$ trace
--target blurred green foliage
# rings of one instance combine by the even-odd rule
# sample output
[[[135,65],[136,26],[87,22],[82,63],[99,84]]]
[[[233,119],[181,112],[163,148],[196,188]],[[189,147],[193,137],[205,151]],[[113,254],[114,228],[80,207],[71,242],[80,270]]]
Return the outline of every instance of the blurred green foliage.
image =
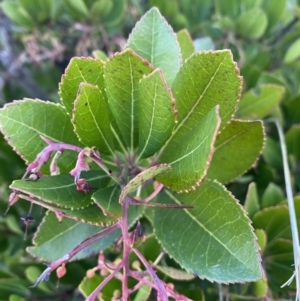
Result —
[[[299,200],[300,182],[300,49],[299,43],[300,21],[300,3],[296,0],[260,0],[170,0],[166,1],[154,0],[145,1],[136,0],[4,0],[0,5],[4,17],[0,23],[1,36],[0,41],[0,104],[25,97],[42,97],[54,101],[58,101],[57,88],[60,78],[71,57],[93,55],[103,57],[123,48],[129,32],[140,16],[152,6],[157,6],[161,12],[176,31],[187,28],[191,34],[196,50],[213,50],[230,48],[245,80],[243,95],[249,99],[263,98],[263,91],[272,85],[283,92],[274,109],[262,118],[271,116],[280,119],[285,131],[294,193]],[[211,300],[216,300],[221,291],[224,296],[228,295],[230,300],[255,297],[262,300],[280,298],[290,301],[295,289],[293,285],[281,289],[280,287],[292,274],[293,257],[285,203],[285,186],[277,132],[272,124],[266,123],[266,138],[264,151],[256,165],[244,175],[227,186],[239,200],[243,200],[258,233],[266,278],[259,282],[248,284],[236,284],[222,287],[199,279],[194,279],[187,282],[173,280],[179,291],[196,300]],[[15,179],[20,178],[25,168],[24,164],[0,136],[0,300],[84,300],[76,289],[88,269],[94,266],[96,259],[92,258],[69,264],[67,275],[60,280],[60,286],[56,287],[56,278],[53,274],[49,281],[34,289],[29,289],[43,267],[26,253],[26,247],[31,245],[31,238],[43,215],[40,208],[34,208],[32,215],[37,219],[29,227],[27,237],[24,241],[25,226],[19,219],[28,212],[28,203],[18,202],[4,217],[9,193],[8,185]],[[144,253],[152,254],[158,247],[156,241],[143,245]],[[115,258],[115,251],[110,249],[106,251],[108,257]],[[169,266],[178,267],[172,259],[166,258]],[[284,223],[285,232],[280,225]],[[145,229],[148,222],[144,219]]]

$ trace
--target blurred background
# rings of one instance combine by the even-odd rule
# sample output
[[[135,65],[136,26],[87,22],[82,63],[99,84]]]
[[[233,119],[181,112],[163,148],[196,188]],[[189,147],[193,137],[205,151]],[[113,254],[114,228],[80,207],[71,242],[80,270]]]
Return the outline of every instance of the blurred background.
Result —
[[[300,1],[293,0],[150,0],[1,0],[0,4],[0,107],[9,102],[25,98],[37,98],[59,103],[58,87],[61,77],[71,58],[75,56],[92,56],[103,59],[117,51],[122,50],[134,25],[149,8],[156,6],[176,32],[186,28],[190,33],[197,51],[207,50],[230,49],[244,79],[243,97],[263,100],[271,94],[270,85],[281,88],[282,93],[276,96],[281,103],[268,115],[279,119],[284,128],[288,149],[294,193],[298,195],[300,188],[300,23]],[[25,165],[0,134],[0,300],[20,301],[25,300],[84,300],[75,289],[85,274],[85,270],[94,263],[95,257],[70,264],[69,270],[76,271],[63,279],[59,289],[54,289],[56,285],[56,277],[51,278],[50,284],[46,284],[37,290],[28,290],[29,286],[43,267],[26,253],[26,246],[30,246],[33,234],[43,216],[38,208],[34,208],[33,215],[38,217],[29,227],[27,237],[24,241],[25,224],[19,219],[28,212],[28,203],[19,202],[4,216],[7,207],[10,183],[24,174]],[[265,148],[256,166],[228,187],[242,203],[249,194],[248,187],[251,182],[255,182],[255,193],[258,200],[263,200],[267,192],[269,198],[275,198],[277,203],[284,201],[285,195],[282,162],[277,133],[272,125],[267,125]],[[205,300],[217,300],[211,285],[202,281],[202,290],[208,292]],[[291,295],[289,291],[280,291],[270,284],[271,289],[276,296],[284,294],[287,299]],[[204,300],[204,294],[200,293],[196,294],[195,300]],[[236,286],[236,293],[246,292],[242,286]],[[290,253],[284,260],[289,264],[292,258]],[[257,300],[266,300],[264,296],[260,297],[256,295]]]

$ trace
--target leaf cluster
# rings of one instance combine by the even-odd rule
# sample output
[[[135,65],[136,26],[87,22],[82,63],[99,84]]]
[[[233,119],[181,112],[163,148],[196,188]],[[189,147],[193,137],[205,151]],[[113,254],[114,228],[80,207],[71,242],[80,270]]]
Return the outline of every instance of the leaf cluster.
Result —
[[[157,208],[133,207],[130,213],[131,225],[139,218],[149,232],[145,243],[140,246],[148,260],[162,246],[169,256],[157,268],[159,274],[178,281],[177,289],[195,301],[202,298],[215,300],[218,288],[206,281],[180,274],[177,269],[182,268],[196,276],[221,283],[230,283],[258,280],[247,284],[233,284],[220,290],[233,298],[254,296],[259,298],[281,296],[294,288],[279,288],[293,273],[293,257],[288,213],[285,198],[281,156],[276,131],[272,125],[266,124],[264,131],[261,120],[269,116],[279,118],[285,130],[295,194],[299,192],[299,113],[299,90],[297,76],[299,72],[297,38],[297,5],[294,3],[294,15],[287,8],[285,0],[274,7],[270,1],[244,1],[240,6],[233,0],[229,6],[217,0],[213,7],[212,1],[198,1],[195,9],[185,1],[170,1],[170,5],[164,6],[162,1],[150,1],[150,5],[157,5],[175,29],[187,26],[193,35],[200,29],[202,37],[193,41],[187,31],[179,31],[176,35],[157,11],[152,9],[139,21],[129,37],[124,51],[115,54],[105,61],[89,58],[72,58],[59,86],[61,105],[28,99],[7,106],[1,110],[0,123],[7,140],[28,164],[46,146],[40,135],[57,142],[98,149],[104,162],[116,176],[125,178],[124,184],[135,183],[124,195],[144,199],[155,190],[155,181],[142,185],[135,176],[143,170],[155,165],[167,163],[172,169],[150,177],[168,187],[155,199],[156,203],[175,205],[193,205],[194,209],[177,210]],[[33,196],[36,203],[54,212],[64,211],[66,218],[59,224],[53,214],[48,212],[35,236],[34,245],[28,248],[29,253],[45,261],[53,261],[62,256],[86,237],[123,218],[119,198],[122,188],[94,165],[89,165],[95,174],[88,172],[86,177],[95,189],[85,194],[78,194],[71,176],[67,174],[76,162],[76,154],[66,151],[59,160],[61,175],[44,177],[35,182],[16,180],[11,187],[25,194]],[[120,234],[115,232],[78,255],[75,259],[85,258],[101,250],[114,255],[110,246]],[[80,291],[87,296],[103,279],[101,275],[83,280]],[[194,52],[196,50],[230,48],[244,78],[244,92],[238,69],[229,51]],[[263,270],[260,265],[257,247],[250,222],[244,211],[251,217],[260,248]],[[21,229],[15,222],[4,221],[4,229]],[[114,283],[104,291],[109,297],[120,284]],[[8,292],[22,290],[24,284],[20,282],[20,288],[7,289]],[[7,274],[6,279],[17,279],[20,275]],[[18,295],[26,298],[32,293],[28,290]],[[17,176],[6,174],[7,183]],[[49,171],[49,165],[41,169],[46,176]],[[238,204],[232,193],[242,202],[244,209]],[[195,284],[203,290],[187,289]],[[84,269],[77,264],[77,268],[84,276]],[[183,282],[180,277],[189,278],[189,282]],[[47,236],[47,229],[55,230]],[[142,288],[136,298],[144,293]],[[149,290],[140,300],[145,300]],[[298,197],[295,202],[298,213]]]

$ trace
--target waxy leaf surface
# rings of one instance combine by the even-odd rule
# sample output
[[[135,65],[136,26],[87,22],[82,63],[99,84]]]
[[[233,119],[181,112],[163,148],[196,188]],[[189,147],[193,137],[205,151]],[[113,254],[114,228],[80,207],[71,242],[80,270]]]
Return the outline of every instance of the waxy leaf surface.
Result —
[[[121,189],[119,185],[115,185],[102,189],[100,189],[93,194],[92,197],[93,201],[100,207],[103,212],[104,215],[112,216],[118,218],[122,217],[122,208],[119,202],[119,198],[121,191]]]
[[[152,8],[143,16],[139,22],[137,22],[128,39],[127,47],[132,49],[142,57],[146,59],[156,68],[160,68],[163,70],[164,76],[168,85],[171,86],[178,71],[179,71],[181,62],[181,56],[179,44],[177,40],[176,35],[173,30],[162,16],[157,8]]]
[[[52,203],[46,202],[42,199],[31,198],[30,201],[34,204],[38,205],[55,213],[57,213],[65,218],[73,219],[78,222],[87,223],[92,225],[103,226],[108,226],[112,224],[117,222],[117,219],[113,217],[103,215],[102,211],[97,205],[93,203],[81,209],[74,209],[58,207],[57,205]],[[20,195],[21,198],[24,198],[23,195]]]
[[[196,207],[192,209],[176,210],[167,210],[155,209],[154,228],[155,232],[159,241],[168,254],[174,258],[184,269],[202,278],[223,283],[228,283],[248,281],[254,281],[260,279],[262,275],[260,263],[260,257],[258,253],[258,248],[250,221],[242,207],[238,203],[236,199],[220,184],[214,181],[206,180],[194,191],[187,194],[178,194],[167,191],[159,195],[158,202],[163,203],[188,204]]]
[[[172,169],[171,168],[168,164],[161,164],[159,165],[153,166],[149,168],[148,168],[140,173],[128,182],[126,186],[123,188],[120,196],[119,201],[122,204],[124,201],[127,195],[128,195],[135,190],[141,185],[145,183],[146,181],[151,179],[155,177],[160,174],[164,173]]]
[[[252,89],[251,90],[243,94],[238,109],[236,113],[236,117],[242,119],[261,119],[265,117],[271,113],[279,103],[283,96],[284,92],[284,88],[280,86],[272,85],[261,85],[260,88],[260,92],[257,96]]]
[[[262,208],[271,207],[271,206],[275,206],[282,202],[285,198],[284,194],[281,188],[275,184],[271,182],[267,187],[264,192],[262,196],[261,204]]]
[[[104,74],[105,78],[106,91],[109,105],[115,120],[121,132],[126,144],[125,146],[133,150],[134,148],[138,146],[139,122],[139,118],[138,114],[139,110],[139,82],[143,75],[149,74],[153,69],[147,62],[137,55],[132,50],[128,49],[123,52],[115,55],[106,63]]]
[[[266,272],[269,286],[271,290],[280,294],[287,291],[291,289],[289,286],[281,287],[291,276],[295,270],[294,265],[293,245],[291,240],[279,238],[272,243],[268,249],[263,255],[264,259],[264,268]],[[294,286],[294,282],[290,285]]]
[[[85,83],[81,83],[74,106],[73,115],[73,119],[72,121],[74,125],[76,134],[81,142],[90,147],[95,146],[101,153],[108,154],[113,154],[114,150],[113,135],[110,126],[110,110],[105,95],[95,86]]]
[[[212,179],[215,179],[222,183],[226,183],[236,178],[249,169],[256,161],[263,148],[264,140],[264,133],[263,126],[261,121],[251,121],[253,122],[246,121],[232,120],[221,132],[216,139],[214,155],[209,168],[207,176]]]
[[[175,105],[175,100],[173,99],[171,90],[167,86],[162,75],[161,70],[157,69],[149,75],[143,77],[140,82],[139,95],[139,158],[146,158],[152,155],[159,150],[170,136],[175,125],[176,112]]]
[[[183,62],[190,56],[195,52],[195,48],[191,37],[189,33],[186,29],[182,30],[177,33],[177,38],[180,46],[182,57]]]
[[[211,110],[203,119],[184,136],[182,136],[180,130],[174,135],[172,136],[159,159],[160,162],[169,164],[173,170],[157,176],[157,180],[164,184],[166,186],[177,191],[190,190],[194,187],[197,186],[205,175],[213,152],[213,147],[220,123],[220,120],[217,107]]]
[[[276,240],[280,238],[287,239],[291,239],[291,231],[288,207],[287,205],[279,205],[277,206],[265,208],[254,215],[253,219],[253,226],[257,229],[262,229],[266,231],[268,242],[266,249],[268,249]],[[297,220],[298,225],[300,221],[300,198],[295,198],[294,203],[296,212]]]
[[[27,250],[32,256],[37,257],[48,262],[55,261],[69,252],[81,242],[89,236],[104,229],[103,227],[95,226],[78,222],[65,218],[60,223],[53,212],[48,211],[36,233],[33,240],[35,246],[28,247]],[[95,254],[111,245],[120,235],[120,231],[118,230],[94,243],[87,248],[81,251],[70,260],[76,260],[91,256],[93,254]]]
[[[47,145],[40,137],[40,135],[56,142],[63,142],[78,145],[79,143],[77,138],[73,131],[69,116],[67,114],[65,109],[60,105],[38,100],[26,99],[21,101],[17,101],[7,104],[4,108],[0,109],[0,129],[9,143],[20,156],[28,163],[34,160],[37,154]],[[69,167],[73,163],[77,153],[68,152],[68,156],[62,156],[59,162],[60,167],[62,172]]]
[[[93,193],[92,191],[86,193],[77,191],[74,181],[74,177],[68,174],[63,174],[61,175],[43,177],[35,181],[17,180],[12,183],[10,187],[24,194],[30,195],[35,198],[39,198],[56,206],[64,208],[77,209],[83,208],[93,203],[91,197]],[[103,171],[91,171],[86,173],[85,177],[88,183],[94,188],[106,187],[110,180],[110,179]]]
[[[71,60],[62,78],[62,80],[59,86],[59,95],[60,93],[62,103],[66,107],[67,111],[71,116],[80,83],[89,83],[98,86],[99,89],[103,91],[104,87],[103,68],[104,62],[100,60],[91,58],[85,58],[75,57],[71,59]]]
[[[241,35],[251,39],[257,39],[261,37],[264,33],[267,27],[268,21],[267,15],[266,14],[261,8],[257,7],[250,9],[241,14],[240,15],[237,19],[236,24],[236,29],[237,33],[241,34]]]
[[[176,104],[178,111],[178,123],[175,130],[175,134],[180,131],[180,135],[184,136],[190,132],[207,114],[211,109],[218,105],[220,106],[220,115],[222,122],[222,128],[226,125],[236,110],[238,101],[240,96],[242,80],[236,65],[233,61],[231,52],[226,49],[221,51],[215,51],[199,52],[194,54],[185,62],[177,75],[172,87],[173,94],[176,100]]]
[[[252,218],[254,214],[258,212],[260,208],[257,190],[257,187],[255,182],[251,182],[248,187],[248,191],[247,192],[245,201],[244,206],[245,210],[247,211],[250,218]]]

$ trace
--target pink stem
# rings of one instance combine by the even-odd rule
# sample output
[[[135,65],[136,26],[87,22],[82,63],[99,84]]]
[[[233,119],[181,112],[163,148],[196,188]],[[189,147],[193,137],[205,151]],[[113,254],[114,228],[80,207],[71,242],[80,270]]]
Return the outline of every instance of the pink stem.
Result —
[[[100,284],[85,300],[86,301],[94,301],[97,297],[100,292],[107,283],[114,277],[115,277],[118,272],[119,272],[123,265],[123,261],[122,261],[111,274],[104,279]]]
[[[145,199],[142,201],[145,203],[147,203],[157,196],[157,194],[161,191],[164,186],[163,184],[159,183],[159,184],[150,196],[149,196]]]
[[[147,270],[153,281],[156,286],[157,292],[158,290],[158,294],[162,299],[164,301],[168,301],[168,297],[167,292],[165,288],[164,284],[158,277],[150,265],[140,252],[136,248],[132,248],[132,249],[134,252],[139,258],[144,265]]]
[[[95,242],[110,234],[119,228],[119,224],[114,224],[114,225],[110,227],[100,231],[92,235],[84,240],[78,245],[68,253],[64,255],[64,256],[53,262],[52,262],[38,278],[36,282],[32,287],[35,287],[41,282],[49,277],[50,273],[61,265],[68,262],[69,260],[82,250],[84,249]]]
[[[130,242],[131,242],[128,231],[128,210],[130,199],[126,197],[122,206],[123,206],[123,214],[121,222],[121,226],[123,241],[123,263],[124,261],[123,270],[122,293],[122,300],[124,301],[128,301],[129,299],[128,278],[129,270],[129,266]]]

